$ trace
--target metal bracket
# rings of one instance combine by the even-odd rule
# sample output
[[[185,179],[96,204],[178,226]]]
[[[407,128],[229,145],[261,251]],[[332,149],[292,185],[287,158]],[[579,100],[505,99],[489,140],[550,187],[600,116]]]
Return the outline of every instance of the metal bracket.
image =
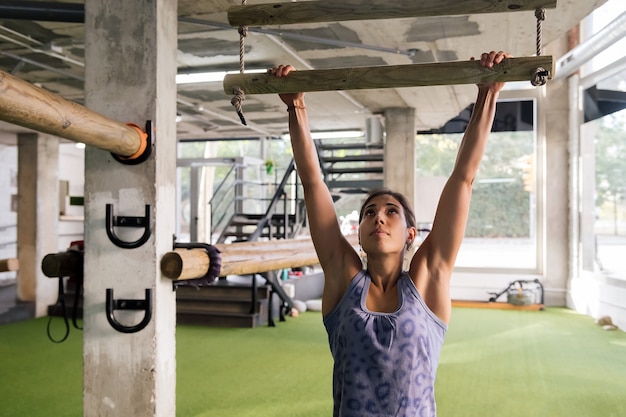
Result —
[[[210,260],[209,267],[204,276],[196,279],[180,281],[174,282],[174,289],[178,286],[184,285],[199,286],[211,285],[220,275],[221,271],[221,260],[220,251],[214,246],[209,244],[192,242],[190,243],[177,243],[174,236],[173,248],[202,249],[206,252]]]
[[[150,225],[150,205],[145,205],[145,217],[121,216],[113,216],[113,204],[106,204],[106,228],[107,234],[112,243],[121,248],[128,249],[138,248],[148,240],[151,234]],[[113,227],[127,227],[144,228],[144,233],[137,241],[131,242],[122,241],[122,240],[118,238],[113,229]]]
[[[152,314],[152,289],[150,288],[145,289],[145,300],[129,299],[123,299],[115,300],[113,297],[113,289],[107,287],[106,292],[106,313],[109,324],[118,331],[124,333],[135,333],[145,328],[151,320]],[[133,326],[125,326],[119,323],[114,316],[114,310],[143,310],[145,313],[143,320],[139,323]]]
[[[152,123],[149,119],[145,124],[146,143],[146,147],[142,154],[133,159],[129,159],[113,153],[111,153],[112,157],[118,162],[127,165],[137,165],[142,163],[146,161],[150,156],[152,152],[153,147],[152,134]]]

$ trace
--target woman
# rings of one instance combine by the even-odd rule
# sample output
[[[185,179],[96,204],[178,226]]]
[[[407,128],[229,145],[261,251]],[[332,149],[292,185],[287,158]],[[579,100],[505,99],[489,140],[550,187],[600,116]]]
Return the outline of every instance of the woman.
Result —
[[[434,385],[440,351],[451,314],[450,279],[455,260],[463,238],[469,209],[472,184],[480,164],[492,125],[498,95],[505,83],[494,82],[478,85],[478,94],[471,119],[460,146],[453,171],[442,192],[431,231],[412,257],[408,271],[402,269],[404,255],[415,239],[417,232],[414,216],[409,203],[403,195],[384,189],[370,194],[362,206],[359,221],[359,242],[367,257],[367,267],[363,271],[360,257],[341,233],[331,195],[321,175],[316,149],[310,134],[303,93],[280,94],[281,100],[287,105],[290,135],[296,163],[303,186],[311,236],[325,277],[322,301],[322,314],[334,360],[333,381],[334,417],[436,416]],[[510,56],[503,51],[481,54],[480,65],[489,68]],[[268,71],[278,77],[288,77],[294,67],[281,65]]]

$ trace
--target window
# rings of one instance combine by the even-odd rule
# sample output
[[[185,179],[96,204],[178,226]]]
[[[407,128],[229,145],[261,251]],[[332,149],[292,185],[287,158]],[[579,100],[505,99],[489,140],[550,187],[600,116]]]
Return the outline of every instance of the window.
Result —
[[[472,199],[465,237],[457,258],[456,266],[462,268],[481,268],[531,270],[537,269],[537,209],[535,168],[536,154],[536,136],[534,127],[535,101],[531,100],[498,102],[496,118],[481,167],[474,183]],[[451,173],[458,149],[472,109],[468,109],[453,120],[458,133],[418,134],[417,139],[417,177],[432,177],[447,178]]]

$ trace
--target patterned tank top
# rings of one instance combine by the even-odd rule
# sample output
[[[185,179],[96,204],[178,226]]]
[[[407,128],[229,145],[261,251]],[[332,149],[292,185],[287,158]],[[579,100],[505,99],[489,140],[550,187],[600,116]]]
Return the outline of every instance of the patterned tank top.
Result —
[[[333,377],[334,417],[402,417],[406,416],[435,417],[436,413],[434,386],[439,357],[447,327],[425,304],[408,274],[404,271],[397,283],[399,299],[398,308],[394,313],[371,312],[366,307],[366,300],[371,280],[369,273],[364,269],[355,276],[339,303],[324,319],[324,325],[328,334],[330,348],[334,361]]]

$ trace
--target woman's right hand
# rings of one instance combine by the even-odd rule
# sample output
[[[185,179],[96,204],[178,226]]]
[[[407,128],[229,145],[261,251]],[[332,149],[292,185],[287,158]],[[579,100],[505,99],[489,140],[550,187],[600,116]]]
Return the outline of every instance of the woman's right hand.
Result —
[[[297,93],[283,93],[278,95],[281,99],[288,107],[293,106],[304,106],[304,92],[299,92]],[[268,69],[268,74],[269,73],[279,78],[287,76],[291,72],[296,70],[293,66],[289,65],[281,65]]]

